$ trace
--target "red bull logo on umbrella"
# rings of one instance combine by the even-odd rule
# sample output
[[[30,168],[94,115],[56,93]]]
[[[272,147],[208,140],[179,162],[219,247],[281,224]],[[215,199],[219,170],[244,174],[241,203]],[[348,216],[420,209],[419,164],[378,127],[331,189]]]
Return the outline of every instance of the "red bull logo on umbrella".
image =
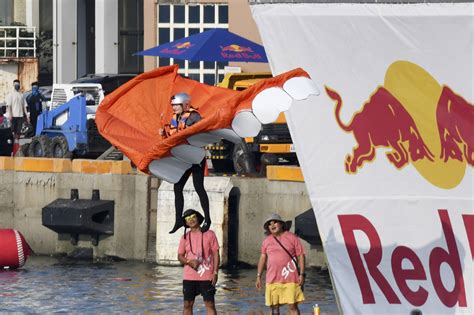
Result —
[[[411,163],[426,180],[438,187],[448,189],[456,187],[464,177],[467,165],[474,166],[474,106],[447,86],[441,86],[431,75],[418,65],[405,61],[396,61],[387,70],[384,85],[378,87],[360,111],[355,114],[347,125],[339,118],[343,102],[339,93],[326,86],[326,93],[336,103],[335,112],[336,120],[340,128],[347,132],[352,133],[357,143],[345,160],[345,169],[347,173],[356,174],[366,163],[374,160],[376,156],[376,149],[380,147],[388,148],[387,158],[398,170]]]
[[[221,55],[225,58],[244,58],[242,59],[248,58],[257,60],[259,59],[263,59],[261,55],[257,53],[254,52],[251,47],[245,47],[235,44],[225,46],[221,46]]]
[[[226,46],[220,48],[224,52],[228,51],[229,52],[253,52],[253,50],[249,47],[244,47],[234,44]]]
[[[175,55],[179,55],[185,52],[190,48],[194,46],[195,45],[188,41],[184,42],[181,42],[176,44],[172,46],[174,48],[165,48],[160,51],[163,53],[165,53]]]
[[[188,41],[187,42],[179,43],[173,46],[176,48],[179,49],[187,49],[193,46],[195,46]]]

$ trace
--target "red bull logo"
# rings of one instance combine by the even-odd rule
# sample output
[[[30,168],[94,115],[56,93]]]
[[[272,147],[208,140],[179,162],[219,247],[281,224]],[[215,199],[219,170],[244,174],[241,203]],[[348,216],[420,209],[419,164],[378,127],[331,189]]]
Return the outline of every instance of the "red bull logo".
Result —
[[[398,170],[411,163],[421,175],[433,185],[447,189],[456,187],[464,177],[467,165],[474,166],[474,106],[447,86],[441,86],[431,75],[418,65],[405,61],[396,61],[387,70],[384,85],[378,87],[360,111],[356,113],[348,124],[343,123],[339,115],[343,104],[340,94],[326,86],[326,93],[336,103],[335,112],[336,120],[340,128],[347,132],[352,133],[357,143],[345,160],[345,171],[355,175],[366,163],[374,160],[376,156],[376,149],[380,147],[388,148],[387,158]]]
[[[194,46],[195,45],[190,43],[192,42],[187,41],[185,42],[178,43],[173,45],[172,48],[164,48],[159,52],[172,55],[180,55],[186,52],[187,52],[188,49]]]
[[[253,51],[251,47],[244,47],[239,45],[233,44],[226,46],[222,46],[220,47],[221,51],[220,53],[223,58],[230,59],[236,61],[236,59],[239,60],[246,61],[250,60],[254,60],[258,61],[263,59],[261,55],[260,54]]]
[[[193,46],[195,46],[188,41],[187,42],[179,43],[176,44],[172,47],[175,47],[177,49],[187,49]]]
[[[234,44],[232,44],[227,46],[221,47],[221,51],[224,52],[248,52],[252,53],[254,51],[249,47],[244,47]]]

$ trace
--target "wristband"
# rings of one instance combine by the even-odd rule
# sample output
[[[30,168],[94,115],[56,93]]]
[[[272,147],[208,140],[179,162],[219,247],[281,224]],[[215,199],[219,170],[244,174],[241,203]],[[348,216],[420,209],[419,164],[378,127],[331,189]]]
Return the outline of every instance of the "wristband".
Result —
[[[261,274],[259,273],[257,273],[257,277],[261,277]]]

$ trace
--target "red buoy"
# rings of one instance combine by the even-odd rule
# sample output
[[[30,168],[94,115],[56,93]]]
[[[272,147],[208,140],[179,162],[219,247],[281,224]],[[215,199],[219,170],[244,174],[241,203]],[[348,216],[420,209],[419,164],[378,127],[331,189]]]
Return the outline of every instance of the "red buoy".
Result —
[[[14,269],[22,267],[32,252],[30,247],[26,241],[21,233],[16,230],[12,229],[0,229],[0,268],[10,268]]]

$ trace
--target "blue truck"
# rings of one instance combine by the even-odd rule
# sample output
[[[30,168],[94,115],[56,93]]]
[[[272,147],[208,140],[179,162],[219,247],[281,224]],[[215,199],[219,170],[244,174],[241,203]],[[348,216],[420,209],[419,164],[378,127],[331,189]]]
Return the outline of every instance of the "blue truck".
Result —
[[[49,110],[47,108],[38,118],[37,127],[36,132],[30,143],[25,144],[20,148],[22,156],[41,157],[68,158],[78,157],[97,158],[111,146],[109,142],[102,137],[99,133],[94,119],[95,109],[90,111],[88,101],[84,94],[78,94],[65,103]]]

